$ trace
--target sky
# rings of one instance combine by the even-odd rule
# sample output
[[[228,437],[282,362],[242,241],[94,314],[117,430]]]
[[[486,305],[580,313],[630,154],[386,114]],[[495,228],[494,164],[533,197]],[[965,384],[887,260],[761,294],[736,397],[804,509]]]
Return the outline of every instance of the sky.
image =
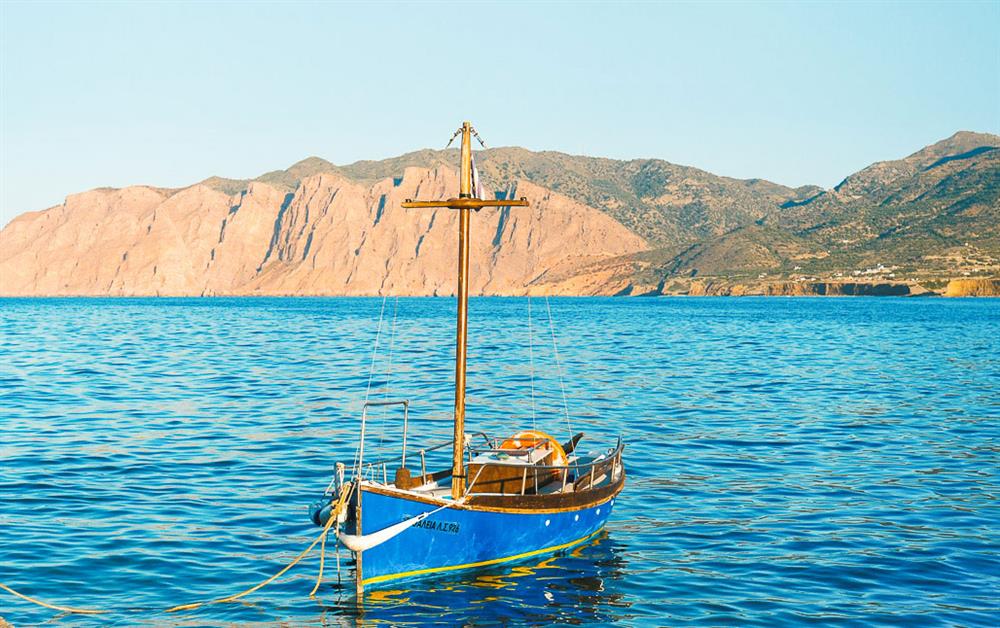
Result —
[[[961,130],[1000,133],[1000,2],[762,3],[368,3],[364,4],[231,2],[60,3],[0,1],[0,226],[20,213],[59,204],[69,194],[97,187],[143,184],[178,188],[214,175],[247,179],[315,155],[339,164],[443,146],[463,120],[471,120],[488,144],[619,158],[659,158],[733,177],[767,179],[787,185],[831,185],[874,161],[899,158]]]

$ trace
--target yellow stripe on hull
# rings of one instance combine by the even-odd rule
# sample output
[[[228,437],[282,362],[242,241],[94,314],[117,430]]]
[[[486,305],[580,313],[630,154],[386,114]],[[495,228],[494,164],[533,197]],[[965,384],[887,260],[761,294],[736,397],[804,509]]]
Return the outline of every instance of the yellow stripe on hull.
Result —
[[[451,566],[421,569],[393,574],[384,575],[362,580],[363,585],[378,583],[396,579],[420,575],[458,570],[493,565],[513,561],[546,553],[560,551],[587,541],[603,531],[603,526],[592,533],[573,541],[563,544],[531,551],[507,557]]]

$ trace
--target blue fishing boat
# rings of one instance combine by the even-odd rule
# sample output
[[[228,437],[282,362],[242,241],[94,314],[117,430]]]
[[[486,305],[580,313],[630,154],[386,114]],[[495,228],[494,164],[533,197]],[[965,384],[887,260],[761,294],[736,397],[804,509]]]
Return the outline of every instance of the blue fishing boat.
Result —
[[[584,434],[577,434],[563,444],[539,429],[517,430],[499,437],[465,431],[466,354],[468,331],[469,239],[471,212],[494,207],[528,207],[528,199],[482,199],[473,159],[470,138],[479,136],[467,121],[451,139],[461,136],[461,172],[459,197],[445,200],[403,202],[402,208],[447,208],[459,212],[458,296],[455,378],[454,430],[452,440],[408,450],[409,400],[364,402],[358,450],[352,465],[339,464],[331,485],[310,512],[314,524],[334,529],[338,542],[354,552],[356,592],[360,597],[367,586],[434,573],[488,566],[568,549],[593,537],[603,528],[625,483],[622,441],[583,455],[577,448]],[[369,408],[396,405],[402,412],[400,456],[369,462],[365,460],[365,441]],[[428,472],[426,454],[451,448],[451,467]],[[419,455],[419,474],[406,463],[416,464],[415,450]]]

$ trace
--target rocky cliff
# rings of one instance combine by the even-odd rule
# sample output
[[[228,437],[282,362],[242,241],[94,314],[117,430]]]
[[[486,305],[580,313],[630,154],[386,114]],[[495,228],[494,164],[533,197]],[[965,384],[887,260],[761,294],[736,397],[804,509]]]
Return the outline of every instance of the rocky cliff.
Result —
[[[234,195],[206,183],[175,191],[141,187],[96,190],[68,197],[63,205],[18,217],[0,233],[0,293],[7,295],[427,295],[450,294],[454,291],[457,241],[457,214],[450,210],[403,210],[398,205],[406,198],[446,198],[458,187],[457,174],[449,168],[410,168],[399,176],[364,185],[336,173],[311,174],[300,180],[294,192],[255,180]],[[474,215],[472,234],[471,289],[473,294],[526,294],[549,273],[584,279],[593,263],[646,250],[646,242],[606,214],[524,180],[492,194],[531,198],[532,206],[526,209],[485,210]],[[591,281],[595,293],[603,288],[599,281]]]

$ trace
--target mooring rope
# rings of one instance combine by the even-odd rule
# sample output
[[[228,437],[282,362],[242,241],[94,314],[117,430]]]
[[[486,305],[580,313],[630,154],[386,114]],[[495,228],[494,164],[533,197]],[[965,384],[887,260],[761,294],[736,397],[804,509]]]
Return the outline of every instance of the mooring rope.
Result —
[[[77,614],[103,614],[110,611],[98,609],[87,609],[63,606],[55,605],[36,599],[21,593],[1,583],[0,588],[17,597],[42,607],[63,612]]]
[[[268,585],[283,575],[307,556],[317,544],[322,542],[325,548],[325,540],[332,526],[338,519],[352,489],[342,491],[335,508],[331,510],[330,517],[319,536],[314,539],[310,545],[294,559],[274,575],[255,585],[236,594],[220,598],[174,606],[162,611],[169,613],[187,610],[192,610],[207,605],[234,601],[258,590]],[[81,608],[52,604],[23,594],[0,582],[0,589],[31,603],[50,609],[73,614],[105,614],[113,612],[109,609],[93,609]],[[320,570],[316,584],[309,596],[313,596],[320,586],[323,573],[323,557],[321,553]]]
[[[233,595],[206,601],[197,602],[175,606],[165,610],[165,612],[170,613],[186,610],[192,610],[206,605],[233,601],[256,591],[274,581],[288,571],[309,554],[316,544],[326,537],[329,530],[336,518],[331,512],[331,517],[321,533],[309,546],[292,561],[278,572],[264,581],[241,592]]]
[[[320,563],[316,583],[308,596],[313,597],[321,584],[324,571],[326,536],[332,522],[338,519],[346,503],[349,496],[356,484],[353,484],[351,489],[342,490],[336,507],[331,510],[330,518],[324,528],[324,532],[321,536]],[[339,579],[339,553],[338,555],[338,581]]]

